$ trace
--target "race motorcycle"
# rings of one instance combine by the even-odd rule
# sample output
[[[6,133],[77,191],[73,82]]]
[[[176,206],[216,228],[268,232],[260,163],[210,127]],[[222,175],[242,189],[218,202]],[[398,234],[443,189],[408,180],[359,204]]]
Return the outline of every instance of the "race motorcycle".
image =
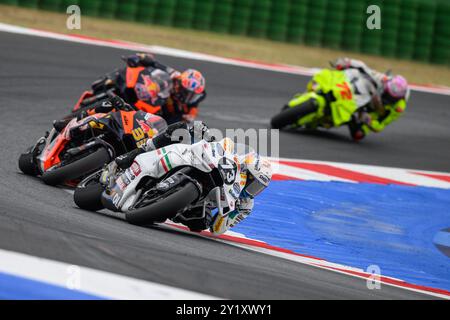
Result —
[[[138,155],[130,167],[115,173],[106,187],[98,181],[104,172],[100,170],[81,181],[75,190],[74,199],[77,206],[83,209],[94,211],[106,208],[112,211],[107,214],[127,221],[132,224],[147,225],[157,222],[163,222],[167,219],[175,219],[180,222],[200,217],[191,215],[191,209],[200,207],[204,218],[206,208],[218,211],[219,219],[235,209],[236,202],[242,190],[245,186],[246,175],[240,174],[241,167],[239,160],[239,156],[244,153],[246,146],[239,144],[234,144],[231,139],[226,138],[217,142],[209,142],[202,140],[191,145],[183,144],[173,144],[157,150]]]
[[[351,85],[342,71],[337,71],[324,69],[313,76],[312,80],[307,84],[307,92],[296,95],[282,109],[280,113],[274,116],[271,120],[271,127],[275,129],[294,128],[316,129],[319,127],[327,128],[338,127],[347,123],[351,120],[353,114],[357,111],[358,107],[355,100]]]
[[[101,168],[104,164],[109,162],[117,156],[132,150],[138,147],[167,127],[165,120],[160,117],[141,111],[130,110],[129,105],[124,105],[123,110],[107,113],[97,113],[79,120],[75,117],[59,132],[54,128],[43,137],[38,140],[28,151],[19,157],[19,168],[23,173],[34,176],[40,176],[45,184],[54,185],[64,183],[72,185],[80,181],[79,179]]]
[[[147,93],[149,88],[157,89],[158,84],[154,80],[152,73],[156,70],[153,68],[140,66],[136,67],[125,66],[127,67],[116,69],[97,80],[92,83],[91,90],[84,91],[73,108],[71,113],[76,113],[89,107],[94,103],[107,97],[113,95],[117,95],[131,105],[136,104],[136,107],[144,111],[149,111],[155,103],[154,98]],[[158,70],[161,74],[166,74],[168,79],[170,79],[169,75],[162,71]],[[122,57],[122,60],[126,61],[126,57]],[[138,96],[141,100],[137,101]]]

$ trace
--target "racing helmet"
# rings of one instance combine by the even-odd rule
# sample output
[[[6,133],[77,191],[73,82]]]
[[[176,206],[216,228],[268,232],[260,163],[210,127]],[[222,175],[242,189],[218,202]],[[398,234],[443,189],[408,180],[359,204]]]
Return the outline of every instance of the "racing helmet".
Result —
[[[175,79],[174,84],[174,96],[181,102],[189,105],[195,103],[196,99],[205,91],[205,79],[202,74],[198,71],[194,69],[188,69],[183,72]]]
[[[247,169],[247,177],[246,184],[243,190],[252,198],[253,198],[260,194],[269,184],[272,177],[272,170],[271,165],[269,161],[265,159],[260,157],[256,152],[252,152],[244,155],[244,163]]]
[[[384,102],[388,104],[390,103],[394,103],[399,100],[402,99],[408,100],[409,94],[408,81],[401,75],[396,75],[388,78],[384,82],[384,87],[383,98]]]
[[[150,102],[150,104],[155,105],[162,105],[170,95],[172,87],[172,83],[169,73],[159,69],[155,69],[148,73],[140,75],[141,79],[135,86],[135,90],[137,97],[141,100]]]

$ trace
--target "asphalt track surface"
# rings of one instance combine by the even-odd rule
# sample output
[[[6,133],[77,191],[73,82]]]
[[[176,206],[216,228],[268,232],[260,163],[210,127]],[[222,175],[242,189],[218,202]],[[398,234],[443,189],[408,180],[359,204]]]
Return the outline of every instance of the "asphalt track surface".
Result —
[[[120,57],[127,51],[7,33],[0,33],[0,106],[2,113],[0,120],[0,173],[0,248],[80,265],[192,290],[224,298],[249,299],[425,299],[430,296],[383,285],[381,290],[368,290],[364,280],[249,251],[214,241],[174,231],[132,226],[121,221],[75,208],[71,195],[63,190],[44,185],[40,180],[25,176],[17,169],[17,157],[49,128],[52,120],[62,116],[69,110],[80,94],[94,79],[120,65]],[[381,134],[359,144],[351,143],[345,130],[317,134],[281,133],[281,156],[321,160],[330,160],[434,170],[450,170],[449,126],[450,115],[449,97],[413,92],[411,104],[403,119]],[[204,72],[208,82],[208,99],[202,106],[202,118],[213,128],[266,128],[270,116],[277,111],[290,95],[305,86],[307,78],[285,74],[161,56],[161,60],[178,68],[194,67]]]

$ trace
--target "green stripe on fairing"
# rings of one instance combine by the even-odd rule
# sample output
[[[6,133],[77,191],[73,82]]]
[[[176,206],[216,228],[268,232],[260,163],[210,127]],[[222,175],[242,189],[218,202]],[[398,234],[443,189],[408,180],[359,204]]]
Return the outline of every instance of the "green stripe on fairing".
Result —
[[[172,168],[172,166],[166,152],[165,148],[162,148],[162,150],[164,153],[164,158],[168,167],[169,170],[173,169]]]

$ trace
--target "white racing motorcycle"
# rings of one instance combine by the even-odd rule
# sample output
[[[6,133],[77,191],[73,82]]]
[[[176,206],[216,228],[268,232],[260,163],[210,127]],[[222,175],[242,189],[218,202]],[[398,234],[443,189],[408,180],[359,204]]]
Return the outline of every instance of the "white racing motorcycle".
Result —
[[[189,213],[191,208],[203,207],[203,216],[206,208],[217,211],[221,219],[229,212],[234,210],[236,201],[245,185],[245,175],[240,175],[241,167],[239,157],[243,155],[248,151],[248,147],[242,144],[235,144],[229,137],[216,142],[209,142],[202,140],[191,145],[185,144],[173,144],[157,150],[138,155],[130,167],[124,170],[120,170],[113,175],[112,180],[106,188],[99,181],[102,171],[98,171],[84,179],[77,187],[74,194],[74,200],[79,208],[96,211],[104,208],[114,211],[106,214],[123,219],[133,224],[146,225],[175,218],[186,221],[190,219]]]

